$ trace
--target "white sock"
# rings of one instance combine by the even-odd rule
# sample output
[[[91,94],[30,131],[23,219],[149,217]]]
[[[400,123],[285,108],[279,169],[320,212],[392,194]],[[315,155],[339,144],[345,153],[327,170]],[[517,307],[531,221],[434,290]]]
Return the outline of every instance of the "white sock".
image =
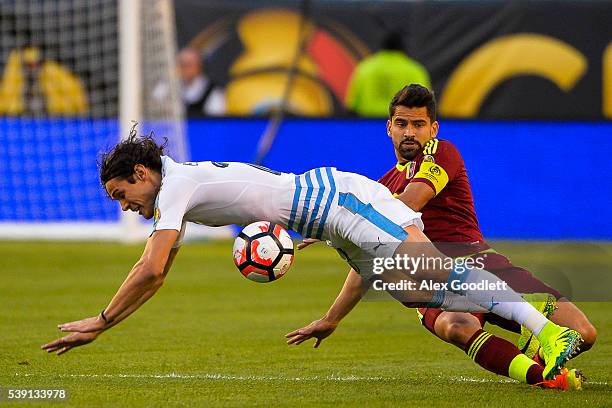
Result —
[[[528,328],[534,335],[538,336],[541,330],[549,320],[513,290],[501,279],[487,271],[480,269],[469,269],[461,272],[451,271],[448,280],[448,287],[450,291],[466,297],[468,301],[476,304],[495,314],[518,323]],[[443,298],[441,304],[445,303]]]

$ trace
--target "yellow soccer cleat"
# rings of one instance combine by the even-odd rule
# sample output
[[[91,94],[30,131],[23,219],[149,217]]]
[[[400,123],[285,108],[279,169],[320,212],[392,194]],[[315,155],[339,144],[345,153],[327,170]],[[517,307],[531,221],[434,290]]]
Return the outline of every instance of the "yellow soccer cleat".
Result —
[[[546,293],[532,293],[522,295],[523,298],[547,318],[551,318],[550,317],[556,308],[556,298],[552,294]],[[540,347],[540,344],[538,340],[526,327],[521,325],[521,333],[517,343],[517,348],[529,358],[534,359]]]
[[[583,382],[586,382],[586,378],[583,376],[581,371],[577,369],[573,369],[569,370],[567,368],[563,368],[560,373],[556,375],[550,380],[544,380],[542,383],[534,384],[543,388],[552,389],[557,389],[565,391],[572,390],[582,390]]]
[[[546,364],[544,368],[543,375],[545,379],[551,379],[556,375],[560,373],[564,364],[578,352],[580,346],[583,341],[581,336],[577,331],[557,325],[552,322],[548,322],[537,337],[541,344],[541,350]]]

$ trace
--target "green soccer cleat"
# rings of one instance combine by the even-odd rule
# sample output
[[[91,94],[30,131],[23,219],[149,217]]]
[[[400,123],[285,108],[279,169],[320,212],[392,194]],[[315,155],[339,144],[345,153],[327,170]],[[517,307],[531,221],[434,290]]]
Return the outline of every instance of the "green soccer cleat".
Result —
[[[586,379],[583,375],[581,371],[577,369],[573,369],[569,370],[567,368],[563,368],[560,373],[554,376],[553,379],[543,381],[535,385],[543,388],[552,389],[557,389],[565,391],[572,390],[582,390],[582,386]]]
[[[544,293],[533,293],[521,295],[523,298],[547,318],[549,318],[556,309],[556,299],[552,294]],[[540,347],[540,344],[538,340],[526,327],[521,325],[521,333],[517,343],[517,348],[529,358],[534,359]]]
[[[543,373],[544,378],[548,380],[560,373],[563,366],[569,359],[576,355],[583,340],[578,332],[565,327],[559,326],[552,322],[548,322],[537,337],[541,344],[541,350],[546,363]]]

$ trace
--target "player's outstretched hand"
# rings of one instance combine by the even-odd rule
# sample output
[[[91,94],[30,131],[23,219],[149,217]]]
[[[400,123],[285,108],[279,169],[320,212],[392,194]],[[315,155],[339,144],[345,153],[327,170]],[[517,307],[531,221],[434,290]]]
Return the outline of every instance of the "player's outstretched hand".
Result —
[[[324,319],[319,319],[302,328],[292,331],[284,336],[288,339],[286,343],[290,345],[293,344],[298,345],[307,340],[313,337],[317,339],[313,347],[316,348],[321,344],[322,340],[332,334],[337,327],[337,323],[330,322]]]
[[[321,241],[319,239],[309,238],[305,238],[302,242],[297,245],[298,250],[304,249],[305,248],[310,245]]]
[[[49,353],[56,352],[57,355],[60,355],[76,347],[84,345],[90,343],[96,339],[101,332],[82,333],[73,333],[47,344],[40,347]]]
[[[58,325],[59,329],[64,332],[79,332],[84,333],[95,332],[100,331],[105,329],[106,323],[99,314],[98,316],[92,317],[77,321],[65,323]]]

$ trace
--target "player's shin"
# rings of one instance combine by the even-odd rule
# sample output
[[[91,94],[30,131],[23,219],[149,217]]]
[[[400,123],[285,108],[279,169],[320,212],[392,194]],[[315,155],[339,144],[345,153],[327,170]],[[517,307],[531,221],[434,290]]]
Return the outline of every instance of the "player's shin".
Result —
[[[479,365],[487,370],[497,374],[506,376],[527,384],[536,384],[543,381],[543,367],[520,352],[515,345],[502,338],[493,335],[483,330],[478,330],[468,341],[463,348],[466,354]]]

